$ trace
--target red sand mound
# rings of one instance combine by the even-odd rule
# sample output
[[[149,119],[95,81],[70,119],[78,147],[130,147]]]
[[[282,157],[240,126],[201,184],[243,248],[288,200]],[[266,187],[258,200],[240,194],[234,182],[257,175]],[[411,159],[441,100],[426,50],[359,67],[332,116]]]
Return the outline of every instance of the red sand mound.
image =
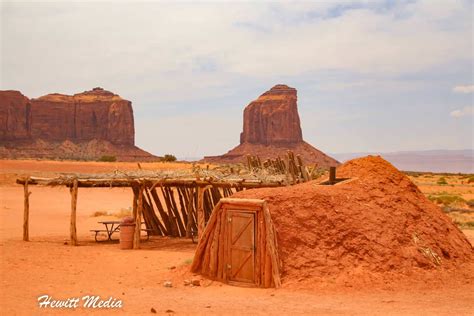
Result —
[[[472,260],[473,256],[472,246],[463,234],[439,208],[428,200],[410,180],[389,163],[381,158],[369,156],[347,162],[338,168],[338,177],[347,177],[353,179],[334,186],[317,185],[317,181],[310,182],[290,187],[280,188],[253,189],[236,193],[233,197],[258,198],[267,200],[278,237],[280,257],[282,261],[283,285],[320,280],[329,280],[356,283],[356,279],[365,282],[393,280],[402,275],[412,275],[422,271],[450,270]]]

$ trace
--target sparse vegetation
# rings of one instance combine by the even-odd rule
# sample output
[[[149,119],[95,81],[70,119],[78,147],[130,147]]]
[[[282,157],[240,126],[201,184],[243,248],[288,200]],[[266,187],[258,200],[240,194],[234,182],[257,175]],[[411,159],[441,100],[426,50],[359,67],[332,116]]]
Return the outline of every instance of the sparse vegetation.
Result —
[[[438,179],[437,184],[440,185],[446,185],[449,183],[447,182],[445,177],[442,177]]]
[[[174,155],[170,154],[165,154],[163,158],[161,160],[165,162],[173,162],[177,160],[177,159]]]
[[[98,161],[103,162],[113,162],[117,161],[116,156],[110,155],[105,155],[101,156],[98,160]]]
[[[472,198],[470,201],[469,199],[466,203],[469,207],[474,208],[474,201]]]
[[[456,220],[452,221],[461,229],[474,229],[474,221],[469,221],[463,222]]]
[[[118,218],[122,218],[127,216],[131,216],[131,208],[123,208],[116,212],[98,211],[94,212],[92,216],[92,217],[109,216],[115,217]]]
[[[186,265],[191,265],[193,261],[193,258],[189,258],[185,260],[184,263]]]
[[[474,183],[474,175],[469,177],[467,182],[468,184],[473,183]]]
[[[97,211],[93,213],[92,217],[95,217],[106,216],[109,214],[105,211]]]
[[[441,205],[449,206],[456,203],[463,203],[467,202],[459,195],[449,194],[445,192],[444,192],[439,195],[428,195],[428,199],[438,204],[443,204]]]

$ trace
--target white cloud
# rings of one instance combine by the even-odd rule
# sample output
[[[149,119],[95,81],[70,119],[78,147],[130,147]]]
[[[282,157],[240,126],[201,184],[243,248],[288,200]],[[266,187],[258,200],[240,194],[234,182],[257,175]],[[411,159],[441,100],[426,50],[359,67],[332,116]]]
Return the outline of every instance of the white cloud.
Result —
[[[380,108],[388,109],[394,115],[383,119],[374,114],[351,125],[358,133],[343,128],[344,134],[325,133],[324,129],[314,130],[314,140],[326,139],[327,148],[341,146],[340,151],[355,150],[344,148],[353,142],[347,137],[356,137],[362,145],[372,133],[362,134],[365,129],[375,126],[386,127],[397,120],[397,115],[415,117],[427,109],[420,105],[440,100],[437,109],[446,118],[446,104],[471,104],[463,99],[470,95],[455,95],[448,89],[459,83],[469,83],[472,66],[472,5],[467,1],[375,1],[367,0],[327,1],[243,2],[150,2],[116,1],[109,3],[83,1],[1,2],[0,11],[0,89],[18,89],[30,97],[56,92],[73,94],[100,85],[133,102],[136,121],[137,143],[157,153],[171,152],[181,156],[220,153],[235,143],[241,130],[241,108],[275,83],[286,83],[298,89],[300,115],[315,105],[336,108],[336,113],[357,112],[371,106],[369,114]],[[446,148],[456,146],[465,139],[452,135],[465,134],[465,127],[459,128],[459,120],[448,120],[451,128],[446,127],[445,139],[436,138],[432,145]],[[188,153],[187,143],[203,144],[214,137],[217,129],[222,140],[206,143],[206,151],[192,148]],[[322,117],[316,112],[308,113],[304,129],[310,131],[312,119]],[[465,110],[460,108],[450,114],[455,117],[466,115]],[[422,127],[437,123],[427,116]],[[432,91],[442,91],[444,98],[434,98]],[[197,113],[206,117],[197,121],[190,119]],[[432,134],[427,135],[420,143],[426,146]],[[398,137],[401,144],[408,141],[408,137]],[[389,133],[397,136],[398,125]],[[177,128],[177,132],[170,139],[169,132]],[[415,143],[421,136],[409,140]]]
[[[455,111],[450,112],[450,116],[455,118],[459,118],[465,116],[470,116],[474,115],[474,106],[470,105],[472,106],[466,106],[461,109],[453,110]]]
[[[453,88],[453,91],[457,93],[465,93],[463,94],[473,93],[474,91],[474,85],[458,85]]]
[[[183,97],[181,91],[190,82],[204,86],[219,84],[223,86],[229,85],[236,76],[267,79],[282,76],[297,76],[329,69],[340,71],[365,73],[380,76],[400,75],[416,72],[459,61],[471,60],[472,31],[469,23],[471,16],[461,2],[433,2],[399,3],[391,8],[374,9],[371,1],[325,2],[272,3],[200,3],[196,4],[163,2],[134,4],[118,3],[114,6],[99,3],[43,4],[6,4],[3,10],[2,51],[2,87],[23,89],[30,96],[39,96],[38,77],[42,82],[42,90],[75,93],[78,86],[89,89],[91,78],[99,82],[114,82],[111,88],[120,91],[153,91],[158,87],[161,94],[171,95],[178,101]],[[212,70],[206,75],[195,67],[198,60],[205,60],[214,67],[203,67]],[[201,95],[213,96],[213,92],[204,91],[199,87]]]

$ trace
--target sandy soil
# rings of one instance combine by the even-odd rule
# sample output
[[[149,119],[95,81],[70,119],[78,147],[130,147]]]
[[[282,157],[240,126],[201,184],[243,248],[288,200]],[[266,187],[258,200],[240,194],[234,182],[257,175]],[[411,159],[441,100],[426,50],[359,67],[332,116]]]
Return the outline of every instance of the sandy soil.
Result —
[[[89,230],[98,227],[97,221],[114,217],[92,217],[96,211],[118,212],[131,206],[131,193],[129,189],[80,189],[77,214],[78,237],[81,246],[73,247],[64,243],[68,240],[70,197],[68,189],[31,187],[30,230],[31,242],[22,242],[23,187],[7,183],[0,187],[0,273],[1,277],[0,296],[0,315],[60,315],[69,314],[82,315],[111,313],[116,314],[151,314],[151,307],[159,314],[245,314],[378,315],[471,315],[474,308],[474,284],[469,280],[462,282],[449,282],[441,287],[420,286],[383,289],[355,289],[350,287],[334,290],[254,289],[234,287],[203,279],[200,287],[183,286],[183,279],[191,276],[185,272],[193,256],[195,245],[188,239],[153,238],[148,242],[143,242],[143,250],[121,251],[116,243],[95,243]],[[104,299],[111,297],[122,300],[124,305],[122,309],[104,310],[79,308],[75,310],[63,309],[38,309],[37,298],[44,293],[59,299],[89,295],[99,295]],[[52,166],[47,163],[19,162],[6,165],[4,160],[1,167],[5,174],[55,172],[62,169],[71,172],[78,170],[75,162],[66,165]],[[474,231],[464,231],[470,240],[474,243]],[[164,287],[163,282],[169,280],[173,282],[173,288]],[[87,172],[91,172],[86,163],[77,163]],[[92,163],[94,168],[103,168],[101,163]]]

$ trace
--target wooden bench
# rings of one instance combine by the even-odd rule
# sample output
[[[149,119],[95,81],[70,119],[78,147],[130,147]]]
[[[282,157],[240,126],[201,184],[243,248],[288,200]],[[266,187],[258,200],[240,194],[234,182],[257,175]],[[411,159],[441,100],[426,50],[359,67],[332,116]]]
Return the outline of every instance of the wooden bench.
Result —
[[[150,237],[150,233],[153,232],[153,229],[141,229],[141,231],[143,231],[147,233],[147,239],[148,241]]]
[[[90,230],[90,231],[95,233],[95,241],[98,242],[99,242],[98,237],[97,239],[98,234],[102,232],[108,234],[108,231],[106,230]],[[108,238],[107,240],[109,240]]]
[[[98,238],[98,234],[102,232],[107,234],[109,232],[106,230],[90,230],[90,231],[95,233],[95,235],[94,237],[96,242],[99,242]],[[151,235],[152,229],[142,229],[140,230],[146,232],[147,236],[147,239],[145,240],[149,240],[149,239]],[[118,229],[114,232],[119,232],[119,229]],[[105,241],[109,240],[108,238],[107,240],[103,240]],[[110,240],[112,240],[111,238]]]

